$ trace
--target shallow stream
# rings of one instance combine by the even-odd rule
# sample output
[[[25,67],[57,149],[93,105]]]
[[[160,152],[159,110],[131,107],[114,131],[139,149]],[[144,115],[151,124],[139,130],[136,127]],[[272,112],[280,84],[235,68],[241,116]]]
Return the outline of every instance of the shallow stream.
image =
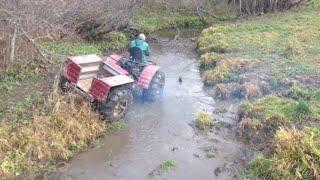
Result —
[[[190,38],[179,42],[172,42],[167,39],[163,39],[151,44],[152,53],[152,60],[156,61],[162,68],[166,75],[166,85],[163,98],[160,102],[150,103],[135,102],[124,119],[125,128],[109,133],[97,148],[89,149],[75,157],[69,164],[61,170],[59,177],[66,179],[150,179],[149,173],[156,169],[163,161],[172,160],[177,163],[177,167],[161,173],[152,178],[161,179],[236,179],[235,170],[244,161],[245,153],[242,145],[235,140],[234,130],[236,102],[218,102],[213,99],[208,90],[204,88],[196,62],[196,57],[192,47],[186,44],[194,44]],[[215,128],[207,133],[202,133],[193,128],[196,112],[202,108],[215,113],[214,117],[219,124],[219,128]],[[214,157],[209,158],[203,149],[214,149]],[[182,83],[177,82],[180,75],[182,79]]]

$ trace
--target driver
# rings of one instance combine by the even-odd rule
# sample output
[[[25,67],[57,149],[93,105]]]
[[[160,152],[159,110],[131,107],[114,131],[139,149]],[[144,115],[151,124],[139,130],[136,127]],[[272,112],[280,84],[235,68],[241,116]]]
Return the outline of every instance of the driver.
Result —
[[[148,62],[146,56],[148,56],[150,55],[150,51],[148,43],[146,41],[146,36],[143,34],[139,34],[138,37],[131,41],[129,48],[130,56],[135,60],[141,61],[142,64],[147,64]]]

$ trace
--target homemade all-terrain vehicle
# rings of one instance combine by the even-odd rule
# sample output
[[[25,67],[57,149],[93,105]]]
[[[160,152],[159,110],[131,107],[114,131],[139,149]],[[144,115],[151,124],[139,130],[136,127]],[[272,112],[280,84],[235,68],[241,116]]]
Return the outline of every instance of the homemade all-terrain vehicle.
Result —
[[[141,92],[141,97],[150,100],[155,100],[161,95],[165,80],[164,74],[160,71],[158,66],[153,63],[142,65],[129,59],[126,59],[119,55],[111,55],[104,59],[94,55],[83,56],[69,57],[63,64],[60,74],[59,86],[63,92],[70,90],[72,90],[88,98],[92,104],[93,108],[99,111],[102,119],[110,121],[118,120],[124,117],[132,100],[132,92],[138,88]]]

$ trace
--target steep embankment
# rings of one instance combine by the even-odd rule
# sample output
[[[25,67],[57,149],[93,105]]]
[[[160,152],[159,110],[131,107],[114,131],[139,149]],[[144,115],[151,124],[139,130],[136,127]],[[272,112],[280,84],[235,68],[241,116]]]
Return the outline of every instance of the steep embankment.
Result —
[[[227,99],[232,98],[242,98],[248,100],[239,108],[239,124],[238,133],[242,139],[261,150],[263,154],[253,159],[245,171],[245,176],[250,178],[255,177],[270,179],[320,179],[319,173],[320,143],[319,139],[320,131],[319,123],[320,119],[320,26],[320,19],[318,5],[314,3],[314,7],[308,7],[293,11],[282,13],[277,13],[232,23],[219,24],[204,30],[198,39],[198,51],[201,56],[200,60],[204,83],[209,86],[213,86],[217,98]]]

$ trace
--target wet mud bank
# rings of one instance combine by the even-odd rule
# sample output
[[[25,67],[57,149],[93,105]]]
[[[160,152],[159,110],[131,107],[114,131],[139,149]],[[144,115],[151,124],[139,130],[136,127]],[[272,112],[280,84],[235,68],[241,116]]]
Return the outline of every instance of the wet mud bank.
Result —
[[[125,128],[111,132],[103,139],[97,148],[89,149],[77,156],[65,167],[58,172],[50,175],[49,179],[59,178],[74,179],[151,179],[150,174],[164,161],[170,160],[176,162],[176,167],[157,174],[155,178],[166,179],[237,179],[237,169],[246,162],[251,153],[235,138],[236,116],[236,111],[239,101],[215,101],[210,92],[203,87],[195,55],[193,38],[190,37],[172,41],[162,38],[151,44],[152,53],[152,59],[158,63],[166,74],[166,85],[163,98],[160,102],[150,103],[134,102],[124,121]],[[205,109],[213,113],[215,124],[219,125],[206,132],[202,132],[193,128],[196,112],[200,109]],[[180,76],[183,82],[177,82]]]

